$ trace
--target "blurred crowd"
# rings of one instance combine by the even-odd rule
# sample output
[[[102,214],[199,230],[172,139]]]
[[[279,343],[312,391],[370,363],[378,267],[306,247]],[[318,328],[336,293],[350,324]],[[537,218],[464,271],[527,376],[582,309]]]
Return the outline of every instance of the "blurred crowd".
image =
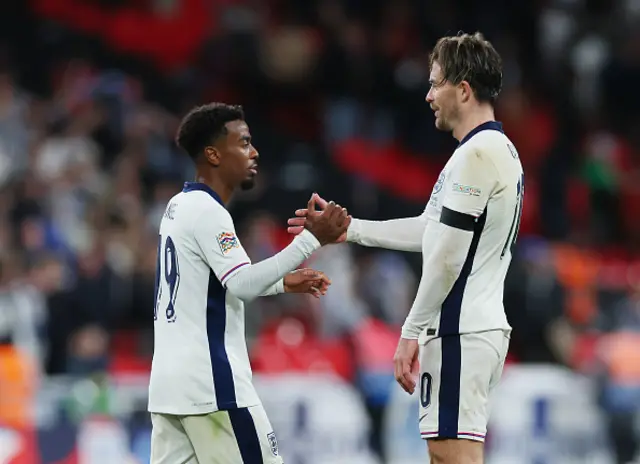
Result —
[[[99,0],[31,0],[0,5],[0,346],[0,388],[31,374],[84,376],[97,372],[146,371],[152,347],[152,302],[158,224],[167,201],[194,174],[188,158],[178,152],[172,140],[180,117],[193,105],[213,100],[244,104],[254,141],[261,155],[261,177],[255,190],[236,196],[231,207],[243,244],[255,262],[272,255],[288,243],[285,219],[315,191],[348,207],[355,217],[378,219],[420,214],[455,140],[437,132],[424,97],[428,89],[427,53],[439,36],[463,30],[484,32],[504,58],[504,91],[496,109],[524,162],[527,191],[521,237],[505,292],[506,309],[513,327],[512,362],[561,363],[597,379],[620,462],[628,462],[638,448],[637,412],[640,407],[640,221],[640,93],[633,91],[640,78],[640,12],[635,1],[553,0],[547,2],[367,0],[293,1]],[[400,327],[412,302],[419,277],[420,256],[339,245],[321,250],[309,264],[325,270],[334,281],[328,296],[318,302],[290,295],[261,299],[246,310],[255,371],[332,371],[359,386],[375,423],[379,423],[392,379],[391,360]]]

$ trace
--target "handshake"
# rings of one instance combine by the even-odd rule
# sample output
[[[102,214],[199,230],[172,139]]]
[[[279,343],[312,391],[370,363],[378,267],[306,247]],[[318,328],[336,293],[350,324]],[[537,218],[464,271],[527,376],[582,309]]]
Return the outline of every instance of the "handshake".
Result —
[[[305,228],[315,236],[322,246],[334,243],[340,243],[346,241],[347,231],[352,219],[348,214],[346,209],[336,204],[332,201],[328,202],[321,197],[315,192],[309,200],[306,209],[299,209],[294,212],[296,217],[288,219],[288,232],[294,235],[299,235]],[[321,210],[316,210],[317,206]]]
[[[322,246],[334,243],[340,243],[346,241],[347,231],[352,219],[348,214],[346,209],[332,202],[328,202],[314,192],[307,204],[307,208],[296,210],[295,217],[288,220],[288,232],[294,235],[299,235],[305,228],[314,235]],[[332,283],[323,272],[310,269],[300,269],[290,273],[284,277],[284,288],[286,293],[293,293],[310,294],[317,298],[326,294],[328,288]]]

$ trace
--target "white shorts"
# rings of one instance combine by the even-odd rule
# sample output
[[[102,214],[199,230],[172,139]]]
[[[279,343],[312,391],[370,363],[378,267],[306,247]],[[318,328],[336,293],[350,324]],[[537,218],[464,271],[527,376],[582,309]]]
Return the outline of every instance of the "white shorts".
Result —
[[[501,378],[509,343],[509,332],[500,329],[486,332],[430,338],[421,344],[419,357],[420,367],[419,389],[420,394],[419,425],[421,437],[425,439],[466,439],[484,442],[489,415],[489,394]]]
[[[275,435],[262,405],[251,407],[220,411],[204,415],[194,415],[182,416],[152,413],[151,464],[283,464],[283,460],[279,453]]]

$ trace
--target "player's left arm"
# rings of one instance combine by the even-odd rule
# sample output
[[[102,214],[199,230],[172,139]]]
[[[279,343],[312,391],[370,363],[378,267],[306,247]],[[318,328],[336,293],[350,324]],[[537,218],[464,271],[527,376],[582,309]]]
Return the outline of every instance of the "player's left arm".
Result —
[[[259,296],[271,296],[284,293],[285,292],[284,285],[284,278],[279,279],[276,283],[272,285],[262,292]]]
[[[465,266],[472,266],[473,262],[467,262],[475,232],[479,233],[479,222],[485,211],[489,199],[498,182],[498,174],[492,160],[480,150],[469,152],[452,167],[444,194],[442,212],[439,221],[429,224],[423,240],[423,272],[415,300],[402,328],[402,337],[408,339],[416,339],[429,322],[436,309],[441,308],[445,299],[450,292]]]
[[[309,231],[305,231],[299,235],[284,249],[275,255],[257,263],[252,263],[236,235],[235,228],[231,217],[226,210],[214,209],[204,211],[194,225],[194,232],[195,238],[203,254],[204,259],[213,271],[219,281],[229,292],[245,302],[253,300],[259,296],[280,293],[285,291],[283,278],[289,273],[295,270],[316,250],[320,248],[320,243]]]

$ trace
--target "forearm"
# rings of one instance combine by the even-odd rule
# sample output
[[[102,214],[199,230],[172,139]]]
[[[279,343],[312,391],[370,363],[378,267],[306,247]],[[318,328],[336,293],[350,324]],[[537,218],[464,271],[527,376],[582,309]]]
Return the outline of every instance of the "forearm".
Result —
[[[291,244],[277,254],[256,264],[249,264],[241,268],[226,281],[225,285],[229,292],[244,301],[250,301],[259,296],[283,292],[284,285],[280,286],[280,282],[286,274],[294,270],[307,259],[321,246],[317,239],[309,232],[305,230],[293,240]]]
[[[273,285],[269,287],[260,295],[258,296],[270,296],[278,294],[284,293],[284,279],[281,279],[278,281]]]
[[[463,268],[473,236],[471,232],[452,228],[438,223],[433,234],[423,240],[423,255],[424,255],[422,276],[415,300],[402,328],[402,338],[417,339],[420,334],[441,310],[445,299],[451,291]],[[429,251],[424,249],[429,244]],[[433,245],[437,244],[436,250]]]
[[[362,246],[384,248],[393,250],[417,252],[421,251],[422,247],[422,239],[425,231],[426,221],[421,215],[417,217],[396,219],[383,221],[371,221],[367,220],[353,219],[349,227],[347,235],[347,241],[356,243]]]

